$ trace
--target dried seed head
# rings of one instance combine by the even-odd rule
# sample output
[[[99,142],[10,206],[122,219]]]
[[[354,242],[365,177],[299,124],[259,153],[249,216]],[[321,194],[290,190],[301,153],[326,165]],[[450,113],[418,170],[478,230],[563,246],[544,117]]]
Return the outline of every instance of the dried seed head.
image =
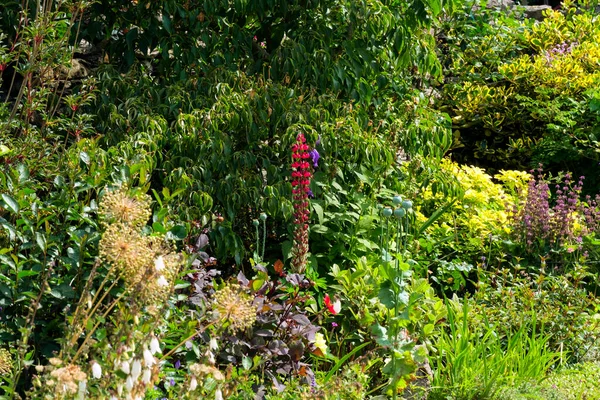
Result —
[[[62,364],[62,360],[56,357],[53,357],[49,359],[49,363],[54,366],[58,366]]]
[[[9,374],[12,369],[12,358],[10,353],[5,349],[0,349],[0,376]]]
[[[153,254],[149,247],[149,240],[138,232],[134,230],[131,226],[123,224],[113,224],[108,227],[103,235],[99,245],[99,252],[102,259],[116,268],[117,272],[128,284],[133,285],[138,283],[142,279],[146,272],[148,266],[153,265]]]
[[[184,259],[182,255],[177,253],[169,253],[171,254],[161,255],[154,259],[153,263],[147,271],[146,275],[142,281],[143,285],[138,292],[139,296],[141,302],[147,305],[153,305],[162,304],[169,294],[178,275],[181,265],[183,265]]]
[[[189,369],[193,376],[200,379],[206,376],[211,375],[216,381],[221,381],[225,379],[225,377],[221,371],[217,368],[211,365],[194,363],[189,366]]]
[[[256,308],[253,304],[253,300],[251,296],[244,292],[243,288],[235,284],[231,284],[220,290],[214,296],[213,310],[217,312],[220,320],[224,322],[226,321],[230,323],[230,327],[233,331],[244,330],[252,326],[256,319]]]
[[[74,394],[78,392],[79,386],[78,387],[79,382],[86,381],[87,375],[81,370],[79,366],[71,364],[61,368],[55,370],[51,372],[51,376],[56,379],[57,383],[56,389],[59,393],[63,393]]]
[[[152,214],[150,209],[151,201],[150,197],[144,194],[132,192],[125,187],[105,193],[100,203],[99,212],[103,224],[107,225],[116,223],[128,225],[139,228],[146,224]]]

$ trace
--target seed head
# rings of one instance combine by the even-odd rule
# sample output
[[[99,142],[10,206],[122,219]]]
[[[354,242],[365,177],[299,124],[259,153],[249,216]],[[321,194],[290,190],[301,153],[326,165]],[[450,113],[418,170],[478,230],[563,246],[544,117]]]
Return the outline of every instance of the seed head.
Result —
[[[79,387],[78,383],[87,379],[87,375],[76,365],[71,364],[64,367],[55,370],[51,372],[51,376],[57,380],[56,390],[60,393],[64,393],[73,394],[77,393]]]
[[[243,291],[239,285],[231,284],[215,293],[214,299],[213,310],[217,312],[219,318],[222,322],[229,321],[230,327],[233,331],[244,330],[252,326],[256,319],[256,309],[253,303],[252,297]]]
[[[139,193],[133,193],[124,186],[119,189],[105,193],[100,203],[99,210],[102,222],[106,225],[116,223],[128,225],[139,228],[146,224],[151,215],[151,200],[149,196]]]
[[[0,376],[9,374],[12,369],[12,358],[10,353],[5,349],[0,349]]]
[[[149,305],[157,305],[162,303],[171,292],[174,282],[178,275],[180,268],[184,261],[183,256],[178,253],[169,253],[171,254],[161,255],[154,259],[151,265],[147,270],[143,280],[142,281],[138,293],[143,303]]]
[[[153,264],[152,252],[149,247],[149,242],[147,238],[142,236],[129,225],[123,224],[114,224],[108,226],[100,241],[99,248],[100,257],[105,261],[111,264],[128,284],[133,285],[139,282],[144,275],[148,266]]]

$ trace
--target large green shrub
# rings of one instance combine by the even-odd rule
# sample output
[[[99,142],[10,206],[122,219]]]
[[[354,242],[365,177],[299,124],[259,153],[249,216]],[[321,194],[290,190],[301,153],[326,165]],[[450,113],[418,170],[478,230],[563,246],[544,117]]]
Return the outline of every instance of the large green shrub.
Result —
[[[576,8],[574,1],[564,2],[561,11],[548,11],[543,21],[521,20],[498,11],[472,11],[458,14],[441,29],[443,40],[440,47],[446,81],[437,104],[452,117],[455,141],[453,152],[457,159],[495,168],[522,168],[541,163],[553,171],[569,169],[578,175],[592,177],[597,185],[598,167],[598,84],[600,80],[600,48],[597,41],[599,16],[590,7]]]

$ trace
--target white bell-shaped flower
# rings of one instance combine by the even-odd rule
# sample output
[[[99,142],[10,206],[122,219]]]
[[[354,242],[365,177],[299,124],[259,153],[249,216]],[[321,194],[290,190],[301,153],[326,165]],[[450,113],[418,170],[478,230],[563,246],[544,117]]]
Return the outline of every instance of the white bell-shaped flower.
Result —
[[[142,369],[141,361],[139,359],[135,359],[132,363],[131,374],[132,379],[135,381],[140,377]]]
[[[150,342],[150,351],[152,354],[156,354],[161,352],[161,351],[158,339],[155,337],[153,337]]]
[[[100,379],[102,376],[102,370],[101,365],[94,361],[92,365],[92,376],[96,379]]]

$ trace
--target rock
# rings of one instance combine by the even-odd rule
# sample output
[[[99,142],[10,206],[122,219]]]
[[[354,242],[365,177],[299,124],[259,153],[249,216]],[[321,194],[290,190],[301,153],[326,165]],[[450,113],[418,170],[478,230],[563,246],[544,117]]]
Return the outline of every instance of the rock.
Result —
[[[82,39],[77,47],[76,46],[75,52],[78,53],[84,54],[89,54],[93,52],[95,50],[93,45],[89,42],[84,39]]]
[[[536,6],[521,6],[517,8],[522,9],[526,18],[534,19],[536,20],[541,21],[545,18],[544,13],[545,10],[550,10],[553,8],[549,5],[540,5]]]
[[[494,8],[507,9],[511,8],[515,6],[515,2],[512,0],[488,0],[487,4],[487,8]]]

